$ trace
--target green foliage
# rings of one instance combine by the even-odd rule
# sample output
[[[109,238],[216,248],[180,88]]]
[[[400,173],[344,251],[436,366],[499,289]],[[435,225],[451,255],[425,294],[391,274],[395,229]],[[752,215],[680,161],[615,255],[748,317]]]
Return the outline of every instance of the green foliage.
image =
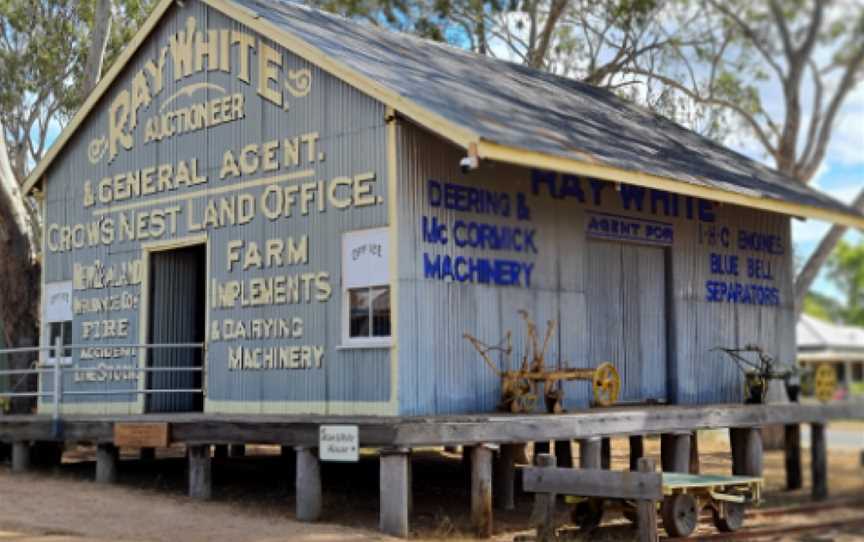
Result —
[[[839,322],[842,320],[843,305],[835,299],[820,293],[810,291],[805,298],[803,306],[803,312],[815,318],[826,321]]]
[[[828,260],[828,269],[829,277],[845,295],[845,303],[839,313],[844,322],[853,325],[864,325],[864,242],[854,245],[844,240],[840,242]]]
[[[75,113],[85,98],[81,85],[98,0],[0,0],[0,81],[0,119],[3,123],[11,160],[18,176],[23,175],[41,156],[47,146],[51,125],[55,123],[62,125]],[[103,65],[103,74],[129,41],[155,4],[155,0],[115,0],[113,22]]]

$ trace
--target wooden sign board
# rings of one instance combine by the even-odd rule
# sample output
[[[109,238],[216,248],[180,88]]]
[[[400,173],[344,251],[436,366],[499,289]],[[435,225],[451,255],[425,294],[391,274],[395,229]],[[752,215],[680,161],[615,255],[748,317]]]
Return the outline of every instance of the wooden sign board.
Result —
[[[114,444],[119,447],[144,448],[149,448],[168,447],[170,443],[168,423],[114,423]]]

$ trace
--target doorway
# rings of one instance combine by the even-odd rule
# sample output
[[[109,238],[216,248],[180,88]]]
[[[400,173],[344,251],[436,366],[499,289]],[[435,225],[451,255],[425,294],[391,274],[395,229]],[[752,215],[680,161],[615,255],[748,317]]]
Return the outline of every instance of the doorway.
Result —
[[[588,349],[590,364],[595,365],[605,361],[611,361],[619,371],[622,381],[620,401],[667,401],[667,322],[669,314],[667,307],[667,253],[666,248],[589,240],[587,244],[587,295],[589,344]]]
[[[149,281],[149,305],[148,344],[203,343],[205,338],[206,280],[206,246],[201,244],[177,249],[152,252],[150,256]],[[199,368],[203,366],[203,350],[195,348],[153,348],[147,354],[148,368]],[[146,412],[197,412],[203,410],[203,397],[201,393],[185,393],[170,392],[146,394]],[[148,371],[147,376],[147,390],[186,390],[202,388],[202,371]]]

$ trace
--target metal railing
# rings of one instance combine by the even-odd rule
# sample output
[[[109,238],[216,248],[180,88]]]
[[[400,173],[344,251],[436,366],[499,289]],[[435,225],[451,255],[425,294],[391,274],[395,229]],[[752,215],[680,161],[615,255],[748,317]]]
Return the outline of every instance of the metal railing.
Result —
[[[138,366],[114,368],[129,373],[142,374],[167,372],[184,373],[201,373],[200,387],[176,389],[152,389],[137,387],[133,389],[65,390],[63,382],[63,373],[77,373],[93,369],[93,367],[79,365],[89,360],[80,360],[76,363],[64,362],[68,352],[95,348],[95,345],[75,344],[65,345],[58,339],[53,346],[41,346],[0,349],[0,357],[21,354],[39,354],[46,352],[54,355],[48,363],[35,362],[30,369],[10,369],[0,370],[0,377],[7,376],[39,376],[48,373],[53,375],[53,388],[49,391],[16,391],[22,382],[26,382],[27,378],[19,378],[18,383],[11,387],[12,391],[0,391],[0,399],[29,398],[52,398],[52,418],[59,424],[63,397],[88,396],[144,395],[169,394],[203,394],[205,390],[204,368],[205,364],[203,359],[206,354],[206,343],[127,344],[117,344],[103,345],[115,349],[137,350],[139,355],[151,350],[177,349],[182,350],[196,349],[201,350],[202,361],[200,366],[186,367],[142,367]]]

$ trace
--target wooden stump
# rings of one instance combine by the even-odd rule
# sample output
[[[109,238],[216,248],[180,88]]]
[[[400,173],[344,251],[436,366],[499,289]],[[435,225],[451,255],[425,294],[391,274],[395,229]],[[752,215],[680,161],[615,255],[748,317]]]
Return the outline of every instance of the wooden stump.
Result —
[[[534,506],[531,517],[531,523],[536,529],[536,538],[537,542],[552,542],[557,540],[555,534],[555,511],[557,498],[557,494],[543,493],[535,493],[535,497]],[[556,458],[549,454],[535,454],[535,464],[539,467],[556,467]]]
[[[319,461],[314,449],[307,447],[297,447],[297,464],[295,481],[296,499],[296,520],[309,522],[319,520],[322,509],[322,491]]]
[[[813,500],[825,500],[828,496],[827,465],[827,449],[825,429],[825,425],[815,423],[811,425],[811,465],[812,487],[812,496]]]
[[[657,522],[656,503],[652,500],[639,500],[637,503],[637,520],[638,538],[639,542],[656,542],[659,538],[657,530]],[[642,457],[637,460],[637,470],[641,472],[656,472],[656,464],[654,460],[649,458]]]
[[[603,437],[601,440],[601,468],[607,470],[611,468],[612,453],[611,446],[611,439],[608,437]]]
[[[670,433],[661,435],[661,458],[662,470],[665,472],[689,473],[690,469],[690,445],[691,433]]]
[[[786,486],[787,490],[796,490],[803,487],[802,474],[801,443],[800,424],[791,424],[784,426],[785,451],[784,458],[786,474]]]
[[[495,476],[493,484],[494,495],[494,503],[496,508],[508,511],[515,509],[515,461],[518,450],[516,444],[501,444],[495,464]]]
[[[602,445],[600,437],[592,437],[585,439],[579,439],[580,454],[579,461],[579,468],[584,469],[602,469]]]
[[[14,442],[12,446],[12,460],[11,471],[16,474],[25,473],[30,470],[31,457],[30,456],[31,448],[29,442]]]
[[[763,468],[763,450],[761,429],[757,427],[750,427],[746,428],[730,428],[730,442],[732,454],[732,465],[733,475],[752,476],[762,476]]]
[[[554,453],[557,465],[562,468],[573,468],[572,449],[572,440],[558,440],[554,442]]]
[[[638,470],[638,460],[644,457],[644,435],[631,435],[629,438],[629,450],[630,470],[634,471]]]
[[[701,470],[699,449],[698,442],[698,431],[694,431],[691,436],[690,447],[689,472],[692,474],[700,474]]]
[[[473,448],[471,464],[472,468],[471,485],[471,512],[472,522],[477,536],[483,538],[492,537],[492,450],[488,446],[478,445]]]
[[[403,448],[382,450],[380,454],[380,470],[379,479],[380,501],[379,527],[382,532],[390,535],[404,538],[409,535],[410,525],[411,493],[412,489],[410,461],[410,450]]]
[[[191,498],[203,500],[209,500],[212,496],[212,477],[210,447],[209,445],[196,445],[187,447],[188,468],[188,493]]]
[[[119,457],[118,448],[112,444],[108,443],[101,443],[97,445],[96,456],[96,470],[95,479],[97,483],[104,484],[111,484],[116,483],[118,458]]]

